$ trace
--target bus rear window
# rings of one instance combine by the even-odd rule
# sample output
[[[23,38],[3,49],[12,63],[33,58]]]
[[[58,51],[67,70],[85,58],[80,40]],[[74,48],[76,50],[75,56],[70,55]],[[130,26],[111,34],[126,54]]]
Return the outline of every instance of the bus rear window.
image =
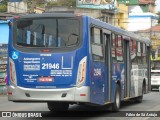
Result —
[[[31,47],[38,47],[53,48],[57,48],[77,46],[79,42],[79,21],[75,19],[49,19],[45,18],[47,19],[22,19],[18,21],[17,21],[15,29],[16,34],[14,34],[16,38],[16,44],[20,46]]]

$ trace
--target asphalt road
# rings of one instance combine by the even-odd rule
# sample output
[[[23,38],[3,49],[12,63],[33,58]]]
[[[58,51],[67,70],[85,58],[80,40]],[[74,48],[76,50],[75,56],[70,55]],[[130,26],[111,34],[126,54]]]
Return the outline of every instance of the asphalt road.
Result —
[[[1,95],[0,98],[0,111],[4,112],[5,111],[19,112],[32,111],[32,112],[43,111],[42,113],[40,112],[44,119],[45,118],[50,118],[63,119],[65,116],[65,119],[70,119],[74,117],[79,117],[84,119],[95,120],[106,120],[106,118],[110,120],[117,120],[115,119],[122,120],[139,120],[137,119],[144,120],[150,120],[154,119],[156,120],[160,119],[160,97],[160,92],[156,91],[153,91],[149,93],[144,95],[143,102],[141,103],[136,103],[133,101],[128,101],[122,102],[120,112],[116,112],[116,113],[111,112],[110,106],[100,107],[95,107],[79,105],[70,105],[69,110],[69,112],[64,112],[54,113],[49,111],[46,103],[16,103],[8,101],[6,96]],[[155,117],[158,116],[159,116],[159,117]]]

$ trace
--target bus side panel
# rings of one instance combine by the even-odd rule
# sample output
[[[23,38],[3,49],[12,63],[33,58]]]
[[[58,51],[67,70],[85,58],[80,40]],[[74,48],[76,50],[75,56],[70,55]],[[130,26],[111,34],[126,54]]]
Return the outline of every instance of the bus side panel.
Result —
[[[105,66],[104,68],[105,64],[103,63],[95,62],[91,62],[91,65],[92,63],[90,70],[91,68],[91,73],[90,77],[91,81],[91,102],[97,104],[103,105],[105,101],[105,94],[106,94],[105,90],[104,86],[105,88]]]
[[[125,76],[124,71],[125,73],[124,68],[124,63],[112,63],[112,81],[111,96],[111,101],[114,102],[115,98],[115,92],[116,88],[115,90],[116,86],[116,83],[117,85],[119,81],[120,85],[120,89],[121,95],[121,100],[123,100],[124,96],[124,89],[125,83],[125,79],[123,78],[125,78],[124,74]]]

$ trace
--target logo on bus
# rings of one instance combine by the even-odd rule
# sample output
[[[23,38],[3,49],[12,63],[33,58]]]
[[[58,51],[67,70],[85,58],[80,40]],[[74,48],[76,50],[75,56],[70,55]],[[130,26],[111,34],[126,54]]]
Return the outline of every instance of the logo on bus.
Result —
[[[102,73],[100,68],[96,68],[95,70],[94,68],[94,76],[101,76]]]
[[[19,53],[14,51],[13,53],[12,51],[12,59],[18,59],[18,57]]]

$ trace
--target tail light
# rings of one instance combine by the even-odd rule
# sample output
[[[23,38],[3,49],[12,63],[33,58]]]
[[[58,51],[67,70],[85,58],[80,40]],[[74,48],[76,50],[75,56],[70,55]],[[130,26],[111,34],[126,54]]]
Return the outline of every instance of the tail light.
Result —
[[[10,57],[9,61],[10,75],[10,80],[12,84],[16,85],[17,83],[16,71],[14,62]]]
[[[76,82],[77,87],[80,87],[84,85],[86,78],[86,65],[87,57],[84,57],[80,62],[79,64],[77,78],[77,84]]]

